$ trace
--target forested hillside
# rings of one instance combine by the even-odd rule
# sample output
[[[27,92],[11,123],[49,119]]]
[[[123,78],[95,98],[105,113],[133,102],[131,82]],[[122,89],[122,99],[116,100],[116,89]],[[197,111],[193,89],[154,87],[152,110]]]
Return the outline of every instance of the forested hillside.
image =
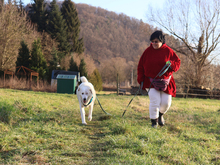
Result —
[[[85,52],[91,55],[97,63],[98,62],[115,57],[120,57],[124,58],[128,61],[133,61],[142,52],[143,48],[149,44],[149,35],[155,30],[149,25],[144,23],[140,20],[133,18],[127,16],[123,14],[117,14],[98,7],[93,7],[86,4],[75,4],[78,11],[78,15],[81,22],[81,34],[84,39]]]
[[[122,13],[117,15],[115,12],[108,11],[99,7],[95,7],[85,4],[76,4],[77,9],[79,18],[81,22],[81,34],[84,39],[84,44],[86,49],[86,53],[90,54],[95,60],[99,62],[103,59],[108,59],[114,57],[120,57],[124,58],[128,61],[132,61],[137,58],[150,43],[149,39],[152,32],[156,30],[155,28],[148,24],[143,22],[144,21],[136,19],[128,16]],[[174,38],[168,35],[166,36],[168,44],[171,44],[171,39],[173,45]]]
[[[137,74],[136,72],[137,64],[141,55],[146,48],[150,45],[150,36],[156,29],[156,28],[142,21],[128,16],[122,13],[118,14],[114,12],[108,11],[99,7],[95,7],[85,4],[76,4],[76,8],[78,12],[78,16],[81,22],[81,30],[80,34],[84,41],[85,53],[92,57],[102,76],[103,81],[106,83],[115,82],[116,80],[116,75],[118,74],[120,78],[120,82],[129,82],[132,84],[136,84],[136,78]],[[166,43],[171,47],[176,45],[180,43],[180,41],[171,36],[166,33]]]

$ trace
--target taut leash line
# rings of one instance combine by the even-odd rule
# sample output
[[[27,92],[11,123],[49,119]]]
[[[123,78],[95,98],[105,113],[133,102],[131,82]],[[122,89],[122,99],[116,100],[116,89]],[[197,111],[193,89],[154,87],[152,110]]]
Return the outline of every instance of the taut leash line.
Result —
[[[96,97],[96,98],[103,112],[108,115],[112,115],[108,113],[103,109],[103,107],[101,105],[101,104],[97,96]]]
[[[141,82],[141,85],[137,91],[135,95],[130,101],[123,113],[122,116],[123,117],[128,107],[131,103],[133,100],[135,96],[136,98],[136,96],[140,90],[141,90],[143,86],[143,82]]]

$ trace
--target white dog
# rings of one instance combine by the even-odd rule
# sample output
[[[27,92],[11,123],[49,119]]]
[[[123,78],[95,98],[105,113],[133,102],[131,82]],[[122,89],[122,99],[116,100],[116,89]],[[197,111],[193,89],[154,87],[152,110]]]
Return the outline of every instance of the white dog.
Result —
[[[77,90],[77,97],[79,102],[80,108],[81,117],[82,121],[82,124],[86,125],[87,124],[85,120],[85,112],[84,108],[87,107],[89,107],[89,111],[88,120],[91,121],[92,119],[92,114],[93,110],[94,102],[96,98],[96,93],[93,86],[86,78],[87,77],[82,76],[81,79],[82,83],[79,86]]]

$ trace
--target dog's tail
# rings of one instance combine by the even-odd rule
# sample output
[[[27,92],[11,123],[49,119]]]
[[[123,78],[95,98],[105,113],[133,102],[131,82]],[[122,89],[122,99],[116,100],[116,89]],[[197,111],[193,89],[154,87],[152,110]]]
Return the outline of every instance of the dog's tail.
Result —
[[[82,82],[88,82],[87,78],[84,76],[82,76],[81,79]]]

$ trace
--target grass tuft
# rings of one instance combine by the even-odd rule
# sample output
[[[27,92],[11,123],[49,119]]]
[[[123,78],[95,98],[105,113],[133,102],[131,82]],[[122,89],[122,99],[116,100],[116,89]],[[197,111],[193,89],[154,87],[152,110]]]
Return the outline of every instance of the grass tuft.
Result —
[[[99,121],[108,120],[109,120],[113,117],[109,115],[104,115],[106,116],[101,116],[99,117]]]

